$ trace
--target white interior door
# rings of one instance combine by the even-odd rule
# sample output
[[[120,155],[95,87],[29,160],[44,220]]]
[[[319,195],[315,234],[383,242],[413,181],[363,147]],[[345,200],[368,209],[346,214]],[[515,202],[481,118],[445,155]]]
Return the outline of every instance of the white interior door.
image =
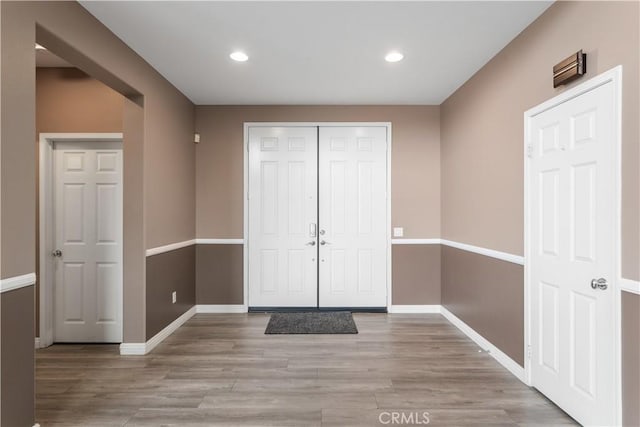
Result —
[[[387,303],[387,161],[387,127],[319,127],[319,259],[319,307],[386,307]]]
[[[615,211],[616,202],[615,179],[615,124],[614,85],[610,82],[539,114],[531,119],[529,139],[532,143],[529,180],[531,233],[530,260],[532,340],[531,368],[533,385],[583,425],[614,425],[616,421],[615,304],[613,283],[615,276]]]
[[[249,307],[317,307],[317,301],[317,127],[249,127],[249,197],[249,238],[248,245]]]
[[[54,342],[122,342],[122,152],[120,143],[108,142],[74,142],[70,143],[56,143],[54,149],[53,197],[54,207],[55,274],[54,289]]]

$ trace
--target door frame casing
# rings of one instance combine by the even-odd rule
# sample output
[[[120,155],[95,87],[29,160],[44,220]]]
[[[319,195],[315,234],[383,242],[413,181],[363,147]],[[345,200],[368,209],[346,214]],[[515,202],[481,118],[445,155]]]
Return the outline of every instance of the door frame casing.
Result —
[[[391,308],[392,296],[392,265],[391,218],[391,182],[392,122],[244,122],[243,131],[244,168],[243,177],[243,236],[243,306],[246,311],[249,307],[248,295],[249,291],[248,264],[248,253],[249,231],[248,225],[249,213],[249,128],[254,127],[367,127],[385,127],[387,140],[386,171],[386,243],[386,257],[387,267],[386,288],[387,292],[386,305],[387,309]]]
[[[608,83],[613,84],[614,108],[613,114],[614,118],[613,128],[615,135],[612,142],[613,158],[613,174],[615,198],[614,215],[614,243],[613,258],[615,274],[610,281],[611,289],[614,293],[614,302],[613,306],[615,327],[614,336],[615,385],[616,423],[620,424],[622,417],[621,362],[621,291],[620,284],[622,280],[621,259],[621,190],[622,100],[622,66],[619,65],[592,78],[524,112],[524,272],[524,278],[525,372],[525,380],[528,386],[533,386],[531,356],[535,350],[532,346],[532,338],[531,329],[533,320],[532,305],[533,299],[531,277],[531,247],[532,243],[530,211],[531,207],[531,189],[529,184],[531,171],[529,153],[533,142],[529,139],[532,119],[536,116],[546,111],[587,93]]]
[[[39,207],[38,211],[39,235],[39,275],[38,279],[40,309],[39,310],[39,347],[43,348],[53,344],[54,334],[54,291],[53,287],[55,275],[54,261],[50,255],[54,237],[54,202],[53,198],[54,178],[53,152],[55,143],[62,142],[72,143],[91,142],[116,142],[123,143],[123,133],[40,133],[39,140]],[[124,320],[122,317],[121,332],[121,338],[124,333]],[[124,301],[121,301],[120,310],[123,311]],[[124,187],[124,181],[120,184]],[[124,283],[123,278],[120,283]]]

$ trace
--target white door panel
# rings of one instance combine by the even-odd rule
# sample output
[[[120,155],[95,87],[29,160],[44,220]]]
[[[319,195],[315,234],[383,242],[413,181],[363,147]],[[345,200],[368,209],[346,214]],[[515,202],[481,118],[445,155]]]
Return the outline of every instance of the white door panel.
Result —
[[[531,118],[530,137],[533,145],[530,169],[531,208],[530,212],[531,226],[532,343],[533,349],[531,369],[533,385],[584,425],[612,425],[615,421],[615,366],[614,290],[611,284],[615,279],[615,227],[614,144],[615,132],[613,84],[608,83]],[[593,279],[604,278],[610,282],[608,289],[594,289],[591,284]]]
[[[249,259],[249,307],[317,307],[317,249],[315,236],[317,223],[317,127],[250,127],[249,132],[249,239],[248,243]]]
[[[122,338],[122,152],[120,143],[91,142],[56,143],[54,150],[54,200],[55,248],[60,250],[61,256],[57,257],[55,265],[54,342],[121,342]]]
[[[320,230],[319,303],[321,307],[385,307],[387,303],[387,212],[386,197],[387,177],[386,172],[387,136],[385,127],[319,127],[319,224]]]

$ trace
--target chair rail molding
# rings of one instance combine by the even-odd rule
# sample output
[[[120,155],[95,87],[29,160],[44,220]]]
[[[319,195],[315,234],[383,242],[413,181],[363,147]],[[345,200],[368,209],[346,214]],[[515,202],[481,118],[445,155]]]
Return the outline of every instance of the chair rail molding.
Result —
[[[35,285],[36,281],[36,273],[29,273],[24,275],[16,276],[0,280],[0,293],[2,293],[14,290],[33,285]]]

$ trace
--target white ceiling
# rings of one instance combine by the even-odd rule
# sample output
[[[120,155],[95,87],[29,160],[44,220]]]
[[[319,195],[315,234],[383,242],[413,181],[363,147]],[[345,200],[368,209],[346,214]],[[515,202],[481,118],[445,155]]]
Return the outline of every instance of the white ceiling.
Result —
[[[552,1],[505,1],[351,2],[253,2],[81,1],[82,5],[139,54],[196,104],[440,104],[547,8]],[[406,58],[398,63],[386,63],[383,58],[390,50],[400,50]],[[250,56],[249,62],[236,63],[228,55],[235,50],[242,50]]]

